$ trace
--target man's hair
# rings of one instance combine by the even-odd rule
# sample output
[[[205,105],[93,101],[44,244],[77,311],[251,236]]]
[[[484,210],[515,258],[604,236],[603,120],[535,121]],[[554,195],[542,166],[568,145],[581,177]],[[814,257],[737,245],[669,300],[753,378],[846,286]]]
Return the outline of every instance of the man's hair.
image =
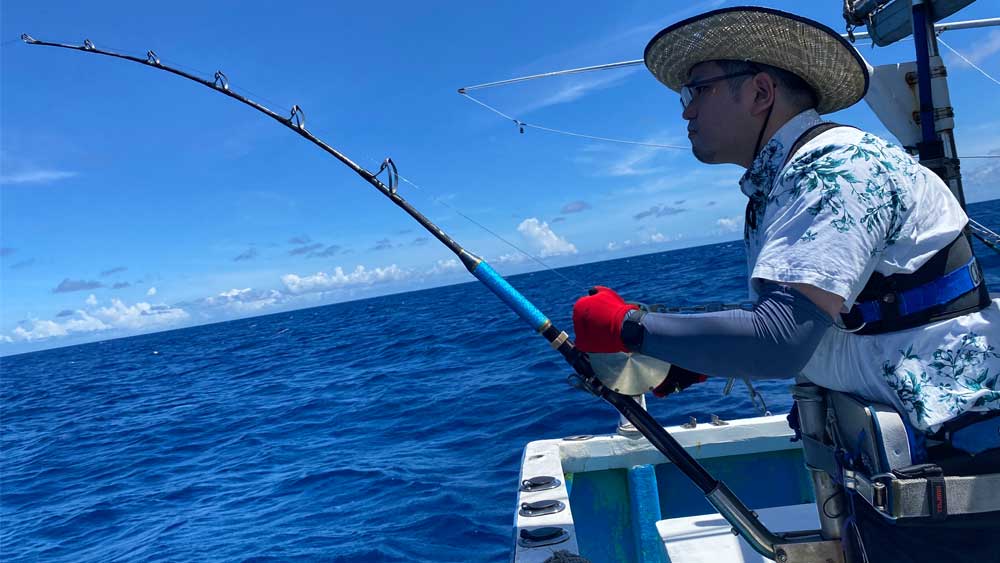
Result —
[[[731,74],[748,71],[767,73],[786,93],[786,97],[795,108],[801,111],[816,108],[819,103],[815,91],[804,80],[794,73],[767,64],[732,60],[719,60],[715,61],[721,68],[725,74]],[[741,86],[750,76],[746,75],[729,79],[730,90],[733,96],[737,96]]]

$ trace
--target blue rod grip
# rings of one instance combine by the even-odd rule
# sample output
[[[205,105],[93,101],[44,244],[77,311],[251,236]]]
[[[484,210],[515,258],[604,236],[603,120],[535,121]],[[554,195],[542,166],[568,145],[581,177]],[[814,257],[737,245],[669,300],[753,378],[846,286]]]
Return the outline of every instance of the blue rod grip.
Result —
[[[490,266],[484,261],[482,261],[470,272],[519,315],[524,320],[537,331],[548,321],[547,317],[503,278]]]

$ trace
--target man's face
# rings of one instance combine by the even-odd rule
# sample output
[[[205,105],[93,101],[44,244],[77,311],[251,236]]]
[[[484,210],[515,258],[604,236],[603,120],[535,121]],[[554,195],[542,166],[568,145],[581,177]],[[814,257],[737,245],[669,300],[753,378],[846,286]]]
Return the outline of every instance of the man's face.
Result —
[[[734,96],[730,88],[730,80],[718,80],[692,88],[694,97],[682,113],[682,118],[688,121],[687,129],[694,156],[701,162],[712,164],[723,163],[739,163],[743,152],[748,152],[752,149],[743,150],[747,136],[746,131],[750,129],[749,114],[741,95]],[[691,68],[688,83],[695,83],[726,75],[723,70],[716,62],[704,62]]]

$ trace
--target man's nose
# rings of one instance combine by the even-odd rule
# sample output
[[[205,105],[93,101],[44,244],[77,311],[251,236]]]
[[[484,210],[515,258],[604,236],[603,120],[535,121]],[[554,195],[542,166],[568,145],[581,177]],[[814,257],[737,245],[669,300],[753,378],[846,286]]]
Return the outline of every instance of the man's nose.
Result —
[[[689,121],[693,120],[697,115],[697,111],[694,103],[690,103],[687,107],[683,109],[682,114],[682,119]]]

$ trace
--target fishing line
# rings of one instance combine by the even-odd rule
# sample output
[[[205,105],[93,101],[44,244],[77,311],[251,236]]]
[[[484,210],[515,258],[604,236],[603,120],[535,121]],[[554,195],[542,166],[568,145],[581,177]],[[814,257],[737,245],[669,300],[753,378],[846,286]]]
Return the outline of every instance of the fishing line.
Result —
[[[722,482],[716,479],[651,415],[633,398],[605,385],[595,370],[588,354],[579,350],[567,333],[561,330],[532,303],[482,259],[464,248],[405,200],[397,191],[398,172],[390,157],[386,158],[378,173],[374,174],[361,167],[339,151],[306,130],[305,115],[297,105],[293,105],[287,118],[230,90],[228,80],[220,70],[215,73],[213,82],[162,64],[150,50],[145,59],[97,49],[89,39],[80,46],[39,41],[25,34],[21,37],[26,43],[82,51],[129,60],[192,80],[253,108],[292,130],[347,166],[409,215],[456,255],[468,271],[550,344],[572,368],[580,387],[609,403],[702,492],[707,499],[733,527],[736,533],[743,536],[755,550],[770,559],[776,559],[781,552],[777,546],[806,540],[783,538],[775,535],[762,524],[757,516]],[[388,172],[388,186],[377,177],[384,171]],[[450,327],[445,325],[436,328],[446,332]]]
[[[437,203],[444,206],[498,239],[526,257],[542,266],[565,281],[575,286],[576,289],[581,289],[585,290],[591,286],[582,283],[562,273],[539,258],[521,248],[505,238],[448,203],[440,199],[434,194],[427,191],[426,193]],[[399,179],[416,189],[422,191],[426,190],[399,174]]]
[[[987,78],[1000,86],[1000,82],[974,63],[948,44],[938,36],[937,40],[952,52]]]
[[[519,119],[510,116],[463,91],[469,88],[458,90],[461,95],[508,120],[513,121],[522,134],[525,127],[536,129],[557,134],[608,142],[649,147],[682,150],[687,150],[690,148],[685,146],[661,144],[618,139],[591,135],[545,127],[525,122]]]
[[[429,198],[434,202],[448,209],[508,246],[528,259],[540,265],[550,272],[573,286],[575,290],[587,290],[593,284],[585,284],[576,279],[564,274],[537,256],[519,246],[449,203],[429,189],[418,185],[396,171],[397,180],[407,184]],[[362,149],[361,151],[369,162],[380,162],[371,153]],[[316,129],[317,134],[325,134],[330,132],[323,129]]]

